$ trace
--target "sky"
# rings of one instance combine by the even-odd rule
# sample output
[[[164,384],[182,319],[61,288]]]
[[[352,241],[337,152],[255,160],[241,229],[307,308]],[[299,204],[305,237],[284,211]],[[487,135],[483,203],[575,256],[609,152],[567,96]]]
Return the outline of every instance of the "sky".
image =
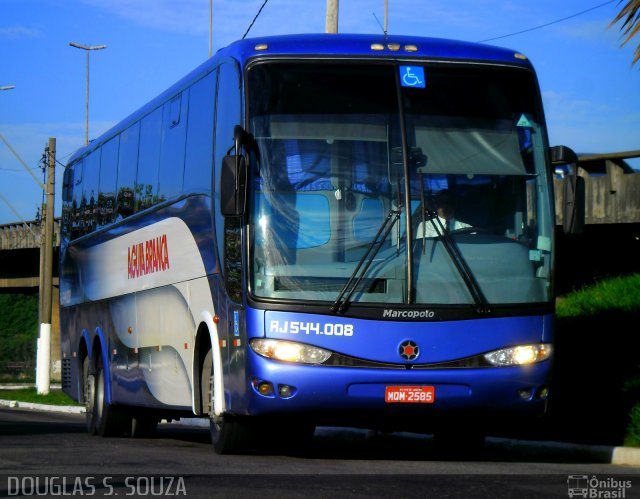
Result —
[[[209,0],[0,0],[0,86],[15,85],[13,90],[0,91],[0,133],[40,179],[39,164],[49,137],[56,137],[58,161],[62,164],[84,143],[86,52],[68,45],[71,41],[85,45],[107,45],[106,49],[90,53],[90,88],[89,139],[96,138],[206,60],[209,52]],[[579,152],[612,152],[640,149],[640,64],[632,66],[633,50],[640,38],[621,48],[622,35],[618,26],[608,27],[622,6],[618,0],[538,0],[534,2],[486,0],[389,0],[388,33],[477,41],[500,38],[487,42],[526,54],[538,73],[551,145],[564,144]],[[0,224],[34,219],[43,193],[9,148],[0,140]],[[247,37],[294,33],[319,33],[325,30],[326,0],[269,0]],[[213,52],[242,37],[265,0],[213,0]],[[343,33],[382,33],[385,0],[340,0],[339,31]],[[57,165],[55,215],[59,217],[62,167]],[[640,170],[640,160],[632,160],[632,166]]]

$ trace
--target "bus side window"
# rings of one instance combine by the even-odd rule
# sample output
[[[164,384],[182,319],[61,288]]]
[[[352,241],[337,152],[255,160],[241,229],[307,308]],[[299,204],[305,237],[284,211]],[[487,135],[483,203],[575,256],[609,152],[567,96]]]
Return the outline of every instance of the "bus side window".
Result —
[[[119,135],[107,142],[101,147],[101,163],[97,209],[98,213],[97,222],[98,228],[112,223],[115,219],[115,202],[118,166]]]
[[[81,212],[81,219],[82,235],[87,234],[95,230],[97,221],[97,202],[99,186],[100,168],[100,149],[96,149],[87,156],[84,161],[84,176],[82,189]]]
[[[182,192],[187,124],[186,118],[188,106],[189,91],[188,90],[166,103],[163,107],[163,123],[161,153],[159,169],[158,190],[158,203],[179,195]]]
[[[234,146],[234,126],[242,124],[241,110],[240,78],[238,68],[230,63],[225,63],[220,66],[217,99],[215,134],[215,168],[217,172],[227,151]],[[218,256],[221,261],[225,284],[230,297],[236,302],[240,302],[242,294],[240,235],[240,220],[234,217],[222,217],[220,209],[220,200],[218,178],[215,178],[215,226],[217,240]]]
[[[74,170],[77,164],[77,162],[67,167],[64,171],[62,195],[62,219],[61,230],[62,228],[61,238],[65,240],[70,240],[70,231],[72,220],[72,216],[73,212],[72,208],[73,192]]]
[[[162,122],[163,108],[159,107],[151,113],[143,118],[141,122],[140,131],[139,151],[137,176],[135,190],[135,212],[142,211],[152,206],[158,202],[158,174],[160,158],[160,154],[162,130]]]
[[[215,95],[217,71],[213,71],[192,86],[189,93],[189,100],[184,177],[184,192],[210,193],[212,189],[213,151],[213,131],[215,112]]]
[[[138,121],[121,133],[118,163],[116,211],[117,211],[116,219],[120,220],[134,214],[134,195],[137,167],[140,124]]]
[[[81,235],[80,216],[80,211],[82,195],[82,188],[83,166],[84,161],[82,159],[74,164],[73,169],[74,170],[73,175],[71,189],[72,189],[71,198],[70,215],[71,219],[70,232],[69,236],[71,240],[75,239]]]

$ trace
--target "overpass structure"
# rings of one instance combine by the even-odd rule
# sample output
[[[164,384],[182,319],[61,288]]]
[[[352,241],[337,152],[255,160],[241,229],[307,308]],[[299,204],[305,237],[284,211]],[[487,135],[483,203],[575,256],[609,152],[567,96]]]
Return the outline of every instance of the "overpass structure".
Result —
[[[32,290],[39,288],[40,276],[40,248],[44,235],[44,226],[36,221],[13,223],[0,225],[0,292],[16,292]],[[60,219],[55,219],[54,224],[54,286],[58,286],[58,259],[60,235]]]
[[[41,260],[41,243],[44,239],[44,225],[35,221],[13,223],[0,225],[0,293],[15,293],[38,294],[40,290]],[[60,219],[54,219],[54,228],[53,276],[51,342],[50,360],[51,364],[51,380],[60,380],[60,346],[58,275],[58,270],[60,235]],[[33,331],[35,344],[38,331]]]

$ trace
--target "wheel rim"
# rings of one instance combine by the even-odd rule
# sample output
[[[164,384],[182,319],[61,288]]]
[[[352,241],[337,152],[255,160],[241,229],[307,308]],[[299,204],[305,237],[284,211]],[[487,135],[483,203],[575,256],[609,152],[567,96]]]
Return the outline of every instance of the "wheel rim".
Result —
[[[101,421],[103,409],[104,397],[104,372],[101,368],[98,373],[97,383],[96,390],[96,413],[98,421]]]
[[[94,404],[95,388],[95,381],[93,375],[88,375],[85,382],[85,392],[84,392],[86,412],[89,413],[93,411]]]
[[[216,416],[214,408],[215,389],[214,388],[214,378],[213,373],[209,378],[209,417],[211,421],[219,432],[221,428],[222,418],[221,416]]]
[[[83,393],[87,423],[89,431],[93,429],[93,413],[95,401],[95,376],[89,373],[89,359],[85,358],[83,365]]]

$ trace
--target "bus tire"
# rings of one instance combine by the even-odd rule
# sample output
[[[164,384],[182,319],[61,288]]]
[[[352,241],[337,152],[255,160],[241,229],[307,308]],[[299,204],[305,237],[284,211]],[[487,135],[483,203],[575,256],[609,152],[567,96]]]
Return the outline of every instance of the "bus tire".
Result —
[[[94,401],[93,414],[95,429],[95,433],[103,437],[122,436],[129,432],[131,428],[131,416],[127,414],[125,410],[109,404],[106,401],[106,393],[105,372],[101,357],[98,357],[97,361],[95,379],[95,394]]]
[[[82,373],[83,401],[85,405],[85,419],[87,432],[90,434],[96,434],[95,417],[96,410],[95,407],[95,375],[92,371],[90,358],[87,356],[83,359],[82,368]]]
[[[209,417],[211,441],[215,452],[219,454],[234,454],[241,453],[247,450],[251,437],[248,426],[245,422],[238,420],[227,414],[216,416],[214,412],[214,398],[224,394],[216,394],[214,388],[215,367],[213,365],[213,353],[210,349],[204,359],[201,379],[202,395],[203,404]]]

